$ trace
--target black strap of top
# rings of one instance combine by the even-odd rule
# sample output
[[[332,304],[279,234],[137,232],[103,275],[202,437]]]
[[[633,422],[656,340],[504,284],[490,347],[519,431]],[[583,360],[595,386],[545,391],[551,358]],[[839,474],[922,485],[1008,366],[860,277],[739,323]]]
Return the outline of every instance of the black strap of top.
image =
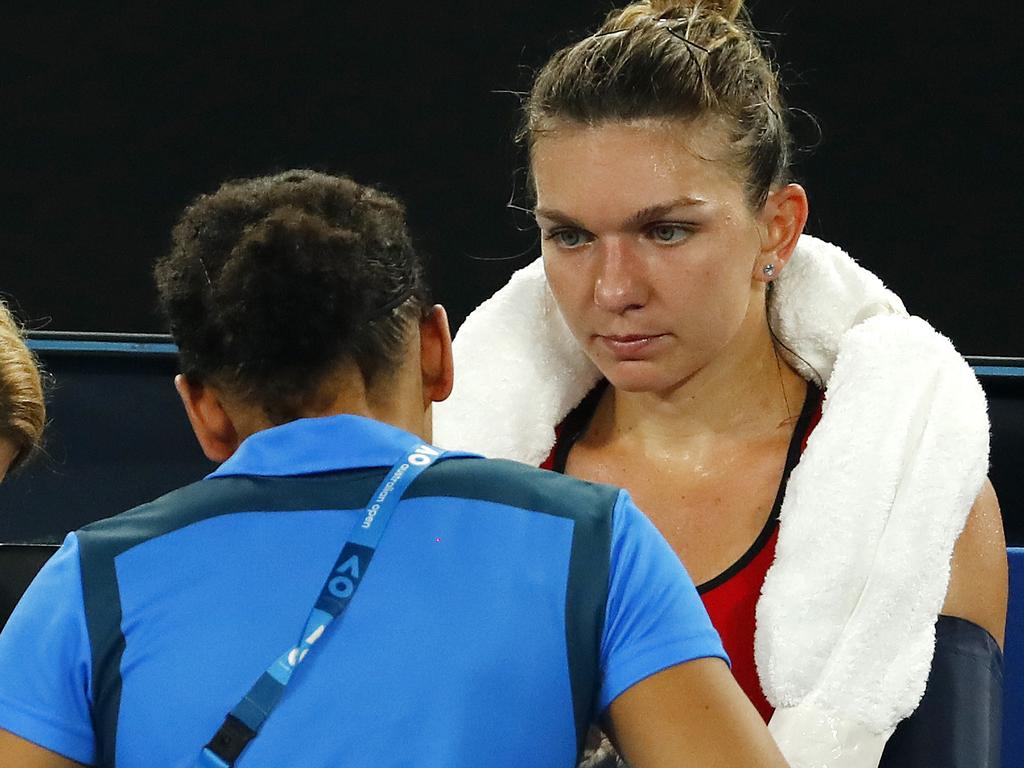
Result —
[[[601,398],[608,386],[608,379],[602,379],[569,414],[560,425],[558,438],[554,451],[552,470],[564,474],[568,456],[577,441],[585,434],[589,427]]]
[[[564,474],[569,454],[576,443],[588,430],[602,396],[608,387],[608,379],[602,379],[565,418],[559,428],[558,440],[554,448],[551,470]],[[808,382],[801,412],[794,429],[793,437],[789,446],[783,480],[783,489],[790,472],[799,459],[803,441],[806,436],[811,419],[818,409],[822,398],[822,391],[812,382]]]
[[[717,576],[697,586],[698,592],[704,594],[726,582],[750,563],[765,546],[776,528],[790,475],[800,459],[804,442],[810,429],[811,421],[820,408],[823,396],[821,390],[812,382],[808,382],[802,408],[793,430],[782,475],[773,505],[765,524],[755,540],[745,553],[728,568]],[[570,413],[560,426],[558,439],[554,451],[551,470],[564,474],[569,454],[576,443],[588,430],[600,401],[608,386],[608,380],[602,379]]]

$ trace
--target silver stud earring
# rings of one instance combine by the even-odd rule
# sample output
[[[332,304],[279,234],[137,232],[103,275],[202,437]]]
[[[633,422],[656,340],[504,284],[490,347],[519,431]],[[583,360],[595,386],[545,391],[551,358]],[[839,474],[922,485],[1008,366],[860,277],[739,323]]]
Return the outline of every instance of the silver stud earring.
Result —
[[[770,278],[774,276],[776,268],[774,263],[769,263],[763,267],[763,273],[766,277]]]

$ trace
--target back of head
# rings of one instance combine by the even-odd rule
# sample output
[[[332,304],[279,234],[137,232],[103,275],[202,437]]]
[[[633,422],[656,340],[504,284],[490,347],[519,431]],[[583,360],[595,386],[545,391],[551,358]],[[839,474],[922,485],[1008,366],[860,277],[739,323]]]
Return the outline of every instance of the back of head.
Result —
[[[594,125],[609,121],[627,121],[643,119],[718,120],[725,126],[732,159],[742,173],[752,207],[761,207],[772,187],[787,180],[791,141],[784,119],[777,76],[742,14],[743,0],[645,0],[612,12],[598,32],[557,52],[538,74],[525,106],[520,138],[531,146],[544,132],[564,122]]]
[[[157,262],[155,272],[160,302],[178,347],[184,374],[193,382],[211,382],[260,407],[272,423],[284,423],[330,402],[334,395],[324,389],[325,377],[343,365],[356,365],[368,387],[400,365],[411,323],[429,307],[423,270],[407,232],[402,204],[387,195],[346,178],[307,170],[293,170],[272,176],[226,182],[214,193],[198,197],[185,211],[173,231],[171,251]]]
[[[12,467],[24,462],[40,445],[46,416],[42,378],[34,356],[26,345],[19,327],[5,304],[0,301],[0,438],[11,442],[17,452]]]

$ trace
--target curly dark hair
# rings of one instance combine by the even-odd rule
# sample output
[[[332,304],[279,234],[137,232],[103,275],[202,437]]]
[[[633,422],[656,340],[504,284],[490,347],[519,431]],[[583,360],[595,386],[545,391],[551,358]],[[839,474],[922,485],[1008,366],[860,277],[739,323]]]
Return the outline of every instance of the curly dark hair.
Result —
[[[171,251],[157,262],[154,270],[161,307],[179,350],[182,372],[193,382],[212,382],[261,406],[273,424],[290,421],[323,398],[324,376],[346,363],[356,364],[368,386],[399,364],[413,319],[422,317],[430,305],[423,267],[406,228],[404,206],[392,197],[344,177],[306,170],[291,170],[273,176],[227,181],[214,193],[200,196],[187,208],[173,230]]]

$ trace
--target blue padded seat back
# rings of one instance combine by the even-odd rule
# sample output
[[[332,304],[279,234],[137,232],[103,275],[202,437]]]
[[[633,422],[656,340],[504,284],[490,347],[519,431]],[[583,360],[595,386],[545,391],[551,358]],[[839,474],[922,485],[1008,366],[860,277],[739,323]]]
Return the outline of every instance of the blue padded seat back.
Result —
[[[1024,767],[1024,548],[1008,548],[1010,577],[1009,600],[1005,642],[1004,673],[1003,768]]]
[[[58,545],[36,544],[16,544],[0,543],[0,629],[1,631],[17,603],[35,576],[45,563],[58,550]]]

